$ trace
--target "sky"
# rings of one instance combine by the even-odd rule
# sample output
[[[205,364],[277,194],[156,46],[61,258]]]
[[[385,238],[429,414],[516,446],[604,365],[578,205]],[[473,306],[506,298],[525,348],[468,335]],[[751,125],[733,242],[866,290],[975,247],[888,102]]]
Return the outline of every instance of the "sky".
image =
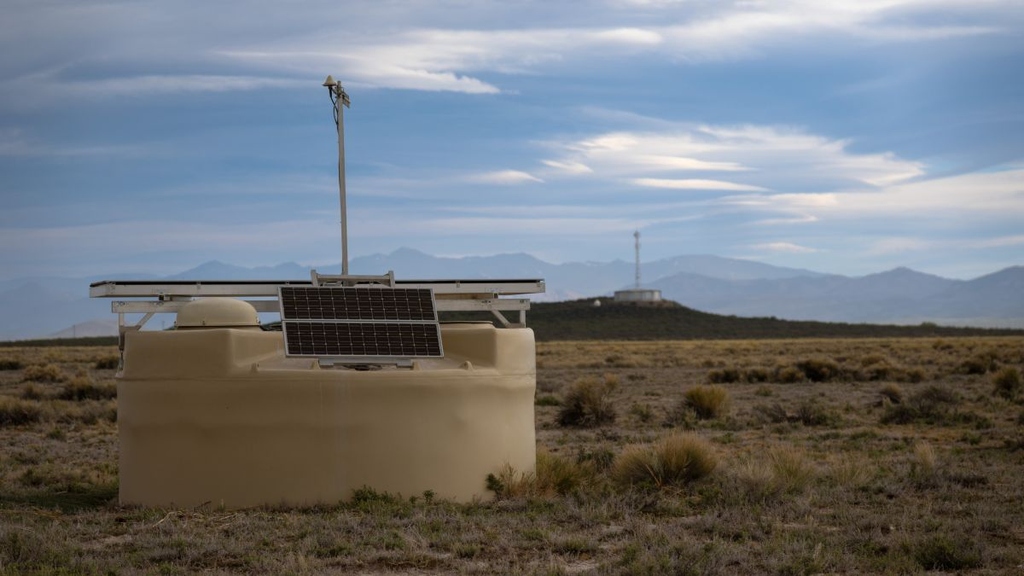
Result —
[[[176,273],[212,259],[249,267],[295,262],[330,272],[341,262],[336,133],[324,76],[340,79],[352,101],[344,116],[350,258],[411,247],[433,255],[450,257],[524,252],[549,262],[633,260],[633,230],[640,230],[644,262],[685,254],[711,254],[856,277],[902,266],[951,278],[971,279],[1024,261],[1024,4],[1017,0],[689,0],[401,1],[5,0],[0,34],[0,280],[44,276],[73,277]]]

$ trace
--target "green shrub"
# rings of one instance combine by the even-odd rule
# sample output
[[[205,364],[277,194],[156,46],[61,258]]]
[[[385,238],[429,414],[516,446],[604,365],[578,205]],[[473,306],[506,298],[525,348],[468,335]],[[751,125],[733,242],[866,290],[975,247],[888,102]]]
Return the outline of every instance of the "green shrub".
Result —
[[[65,381],[67,378],[66,374],[55,364],[47,364],[45,365],[31,365],[25,368],[22,377],[23,381],[46,382],[52,383]]]
[[[2,359],[0,362],[0,371],[4,371],[17,370],[21,369],[23,365],[21,361],[16,359]]]
[[[1014,367],[1005,367],[997,372],[992,378],[996,394],[1004,398],[1011,400],[1015,399],[1020,392],[1022,387],[1022,381],[1020,372]]]
[[[635,445],[627,446],[616,459],[612,468],[612,477],[619,483],[623,485],[662,489],[682,486],[698,480],[711,474],[717,466],[718,460],[709,443],[697,436],[690,434],[672,434],[653,444]]]
[[[596,427],[613,423],[617,416],[614,405],[613,397],[618,385],[618,380],[611,377],[606,377],[602,380],[592,377],[585,377],[576,381],[567,392],[563,401],[558,420],[560,425],[575,427]]]
[[[711,386],[699,385],[686,390],[683,402],[686,407],[692,410],[699,419],[714,419],[723,416],[727,413],[731,400],[729,393],[724,387],[716,385]]]
[[[38,402],[9,398],[0,398],[0,427],[7,426],[17,426],[39,422],[43,419],[43,411],[42,407]]]

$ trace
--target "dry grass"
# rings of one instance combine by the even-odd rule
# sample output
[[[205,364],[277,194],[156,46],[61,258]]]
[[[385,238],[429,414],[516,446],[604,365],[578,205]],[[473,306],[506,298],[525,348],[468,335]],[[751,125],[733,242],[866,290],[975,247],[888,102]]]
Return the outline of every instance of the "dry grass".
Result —
[[[561,403],[561,408],[559,412],[559,423],[564,426],[577,427],[596,427],[613,423],[617,416],[614,401],[614,396],[619,384],[618,377],[607,374],[602,378],[587,376],[581,377],[572,384]]]
[[[620,484],[628,486],[649,487],[660,489],[681,487],[710,475],[715,469],[719,461],[714,450],[708,442],[693,434],[672,434],[652,444],[631,445],[624,448],[614,462],[611,476]]]
[[[713,419],[722,417],[726,415],[730,406],[731,399],[727,389],[719,385],[699,385],[686,390],[683,401],[684,407],[692,410],[698,419]]]
[[[117,506],[116,402],[112,395],[116,351],[108,348],[0,349],[0,535],[0,574],[230,574],[393,574],[704,574],[923,573],[928,570],[972,574],[1015,573],[1024,562],[1024,477],[1019,473],[1024,447],[1024,409],[1010,373],[1024,369],[1024,338],[911,339],[676,342],[555,342],[538,344],[537,467],[534,473],[494,470],[497,499],[456,505],[425,494],[397,496],[362,490],[349,502],[297,510],[158,510]],[[685,418],[686,433],[664,427],[689,390],[705,385],[716,370],[732,381],[716,383],[728,392],[732,410],[717,419]],[[619,417],[596,427],[561,425],[559,416],[580,380],[609,391],[602,404]],[[717,461],[714,471],[694,481],[688,472],[678,438],[699,438]]]

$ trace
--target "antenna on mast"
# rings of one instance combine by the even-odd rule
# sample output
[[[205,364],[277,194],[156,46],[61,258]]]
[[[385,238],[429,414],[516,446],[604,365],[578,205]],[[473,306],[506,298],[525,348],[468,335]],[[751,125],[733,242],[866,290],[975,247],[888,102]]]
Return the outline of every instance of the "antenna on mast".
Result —
[[[635,277],[635,287],[638,291],[641,287],[641,273],[640,250],[640,234],[638,230],[635,230],[634,234],[635,242],[635,260],[636,264]]]
[[[322,85],[327,88],[334,108],[334,118],[337,130],[338,140],[338,178],[340,205],[341,244],[342,257],[341,264],[341,275],[348,275],[347,217],[345,171],[343,107],[350,107],[350,99],[340,83],[329,74]]]

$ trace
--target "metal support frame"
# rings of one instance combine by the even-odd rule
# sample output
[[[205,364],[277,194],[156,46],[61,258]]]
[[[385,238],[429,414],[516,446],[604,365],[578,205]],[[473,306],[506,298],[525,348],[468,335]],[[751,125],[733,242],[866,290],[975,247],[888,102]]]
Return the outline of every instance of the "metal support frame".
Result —
[[[395,280],[393,270],[384,275],[351,275],[346,273],[341,275],[319,274],[314,268],[310,274],[313,287],[336,285],[338,286],[375,285],[392,288],[395,288]]]
[[[122,342],[124,331],[141,329],[156,313],[177,313],[183,306],[197,297],[237,297],[251,304],[259,312],[279,312],[278,291],[281,286],[317,286],[341,283],[346,285],[363,284],[407,288],[429,288],[434,291],[437,312],[461,312],[490,311],[504,327],[526,327],[526,311],[530,309],[530,299],[516,296],[546,292],[545,282],[539,279],[499,280],[395,280],[392,272],[380,276],[321,275],[313,271],[309,281],[208,281],[190,280],[168,281],[100,281],[90,285],[90,298],[118,298],[111,303],[111,312],[117,314]],[[139,321],[130,325],[126,324],[125,314],[144,314]],[[501,312],[519,312],[518,322],[512,322]]]

